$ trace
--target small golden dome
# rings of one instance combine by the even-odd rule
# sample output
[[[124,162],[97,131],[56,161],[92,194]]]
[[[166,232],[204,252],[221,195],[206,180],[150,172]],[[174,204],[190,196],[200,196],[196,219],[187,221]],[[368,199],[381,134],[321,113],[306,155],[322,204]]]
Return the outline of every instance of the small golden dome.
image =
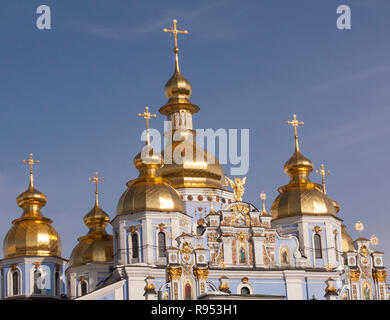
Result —
[[[97,203],[84,217],[84,222],[90,230],[88,234],[77,239],[79,242],[73,250],[69,262],[69,267],[72,267],[82,265],[89,263],[104,263],[113,261],[113,239],[112,235],[106,233],[105,229],[110,220],[108,214],[103,211]]]
[[[139,177],[127,183],[128,188],[122,195],[117,206],[116,215],[123,215],[146,211],[158,211],[179,212],[186,213],[186,211],[184,203],[177,191],[169,185],[167,181],[158,175],[157,171],[163,164],[162,158],[160,154],[154,153],[150,146],[146,144],[145,148],[149,148],[144,157],[142,157],[140,152],[134,159],[134,165],[139,171]]]
[[[309,176],[313,169],[313,163],[308,159],[296,148],[295,152],[289,160],[285,163],[284,170],[286,174],[290,176],[290,183],[279,188],[280,193],[274,202],[271,208],[271,212],[273,220],[292,216],[303,215],[336,215],[339,209],[335,207],[335,201],[328,198],[328,197],[323,191],[321,185],[310,181]]]
[[[73,250],[68,265],[71,267],[82,265],[89,263],[98,263],[113,262],[113,236],[106,233],[106,227],[110,220],[109,215],[99,206],[98,191],[98,183],[105,180],[99,178],[96,171],[94,177],[87,180],[95,182],[95,205],[84,217],[84,223],[89,229],[88,235],[77,238],[79,242]]]
[[[5,258],[10,258],[20,256],[48,256],[61,257],[61,240],[55,228],[51,226],[52,220],[43,216],[40,209],[46,204],[46,196],[34,188],[32,174],[30,171],[30,184],[27,190],[17,197],[17,205],[23,209],[23,213],[21,217],[13,221],[13,225],[6,235],[3,245],[3,253]]]
[[[190,82],[179,72],[176,69],[172,77],[168,81],[165,86],[165,94],[168,99],[168,103],[189,102],[192,92],[192,88]]]
[[[346,252],[354,252],[355,250],[354,246],[353,245],[353,241],[351,237],[346,230],[346,226],[344,225],[341,226],[342,234],[341,232],[342,240],[342,247],[343,253]]]

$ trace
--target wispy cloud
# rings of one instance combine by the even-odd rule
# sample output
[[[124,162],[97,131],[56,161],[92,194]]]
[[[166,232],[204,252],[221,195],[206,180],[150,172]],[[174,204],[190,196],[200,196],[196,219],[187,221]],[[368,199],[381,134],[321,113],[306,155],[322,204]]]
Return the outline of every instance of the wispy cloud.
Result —
[[[219,1],[215,1],[199,7],[193,10],[178,10],[172,17],[172,14],[165,14],[159,17],[154,17],[153,20],[138,25],[116,26],[105,26],[88,22],[73,21],[68,25],[72,28],[80,30],[89,34],[110,39],[126,41],[140,38],[146,34],[154,32],[161,29],[165,26],[169,26],[173,18],[176,18],[181,21],[195,20],[197,23],[198,18],[211,11],[219,8],[232,2],[231,0],[221,0]],[[210,28],[216,37],[220,37],[222,33],[218,33],[218,31]],[[211,36],[210,32],[208,32],[208,36]]]
[[[317,85],[311,88],[311,90],[316,92],[344,86],[349,83],[376,77],[381,75],[390,74],[390,65],[386,65],[382,66],[378,66],[371,68],[355,73],[351,74],[335,79]]]
[[[376,114],[376,117],[368,117],[362,120],[356,121],[351,119],[351,122],[338,127],[331,128],[322,131],[316,135],[312,135],[306,139],[309,140],[321,141],[321,143],[327,151],[334,151],[338,150],[362,143],[366,143],[373,140],[377,140],[384,136],[390,136],[390,127],[383,122],[388,120],[388,115],[382,114]]]

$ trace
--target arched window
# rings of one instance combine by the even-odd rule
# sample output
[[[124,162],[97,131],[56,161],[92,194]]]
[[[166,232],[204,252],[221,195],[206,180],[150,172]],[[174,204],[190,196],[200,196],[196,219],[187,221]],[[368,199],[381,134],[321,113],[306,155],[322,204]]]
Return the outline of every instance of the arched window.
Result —
[[[191,300],[192,298],[192,289],[191,285],[189,281],[187,281],[185,285],[185,300]]]
[[[241,294],[244,295],[249,295],[250,293],[250,289],[247,287],[245,286],[241,288]]]
[[[339,261],[338,244],[337,239],[337,233],[335,233],[334,237],[335,247],[336,261]]]
[[[19,272],[17,271],[13,271],[12,276],[12,294],[14,295],[18,295],[19,293]]]
[[[139,257],[139,252],[138,235],[135,233],[133,233],[131,237],[132,241],[132,258],[134,259],[138,259]]]
[[[86,281],[82,281],[80,286],[81,288],[81,295],[83,296],[87,294],[87,285]]]
[[[315,258],[318,259],[322,259],[322,251],[321,238],[319,234],[315,234],[314,237],[314,244]]]
[[[55,294],[56,296],[60,296],[61,292],[60,281],[60,277],[59,272],[56,272],[55,275]]]
[[[36,269],[34,272],[33,276],[34,278],[34,294],[41,294],[42,292],[42,286],[43,282],[41,278],[41,274],[40,270]]]
[[[159,232],[158,235],[158,247],[159,257],[166,257],[166,240],[165,233],[161,232]]]

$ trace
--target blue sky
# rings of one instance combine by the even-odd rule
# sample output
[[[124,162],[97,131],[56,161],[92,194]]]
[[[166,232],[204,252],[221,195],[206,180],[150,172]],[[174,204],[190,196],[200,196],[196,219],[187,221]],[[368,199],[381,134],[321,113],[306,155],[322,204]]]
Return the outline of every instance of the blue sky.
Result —
[[[63,242],[63,256],[68,258],[79,237],[88,231],[81,220],[94,203],[94,185],[86,180],[97,170],[105,180],[101,185],[101,205],[110,216],[114,216],[117,202],[125,187],[125,183],[137,175],[131,160],[141,149],[140,135],[145,123],[135,116],[148,104],[155,113],[166,101],[162,88],[173,72],[172,40],[160,30],[171,25],[172,18],[177,18],[179,26],[191,32],[179,40],[181,70],[193,87],[192,102],[200,106],[200,112],[194,116],[194,126],[198,128],[250,128],[250,169],[247,180],[245,199],[259,206],[259,194],[263,189],[268,195],[268,209],[277,194],[277,188],[287,183],[289,178],[283,173],[283,164],[293,153],[293,132],[285,123],[294,113],[306,124],[299,130],[301,150],[315,165],[315,170],[324,162],[332,174],[327,177],[327,192],[341,204],[340,215],[354,238],[358,236],[352,225],[359,219],[365,224],[364,236],[378,235],[380,243],[377,249],[387,253],[387,266],[390,261],[388,228],[390,224],[389,159],[390,44],[388,38],[390,27],[390,2],[376,0],[332,1],[277,0],[237,1],[128,1],[120,0],[15,1],[5,0],[0,11],[0,151],[0,238],[4,237],[14,219],[21,215],[21,209],[16,206],[15,197],[27,188],[28,167],[21,162],[31,152],[42,162],[35,167],[37,188],[48,196],[48,203],[43,212],[45,216],[52,218]],[[341,4],[349,4],[352,11],[352,29],[341,31],[336,28],[336,7]],[[52,12],[52,30],[41,31],[36,28],[36,8],[42,4],[50,5]],[[162,130],[164,117],[160,115],[151,121],[153,127]],[[312,180],[320,183],[320,176],[312,173]]]

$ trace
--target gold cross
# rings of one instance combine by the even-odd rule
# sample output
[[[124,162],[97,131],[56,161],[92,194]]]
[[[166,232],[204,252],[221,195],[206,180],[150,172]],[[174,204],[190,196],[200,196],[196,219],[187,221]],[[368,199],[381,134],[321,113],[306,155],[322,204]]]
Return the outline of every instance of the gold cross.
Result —
[[[316,170],[316,173],[320,174],[322,177],[323,193],[326,194],[325,181],[325,176],[326,174],[330,174],[330,171],[329,170],[325,170],[324,164],[321,164],[321,168],[320,170]]]
[[[98,172],[95,172],[93,178],[89,178],[88,181],[91,181],[95,183],[95,197],[96,205],[98,205],[98,184],[99,182],[103,182],[105,180],[98,177]]]
[[[293,126],[294,127],[295,141],[295,146],[297,151],[299,151],[298,138],[297,131],[297,127],[299,127],[299,125],[304,125],[304,122],[301,122],[296,119],[296,114],[293,114],[293,120],[285,122],[288,124]]]
[[[168,29],[164,28],[163,31],[164,32],[168,32],[173,34],[174,38],[175,45],[174,52],[177,53],[179,51],[177,43],[177,35],[180,34],[188,34],[188,31],[186,30],[178,30],[177,27],[177,20],[175,19],[173,19],[173,29]]]
[[[146,121],[146,128],[147,132],[146,143],[148,145],[150,144],[149,131],[149,120],[152,118],[156,117],[156,114],[152,114],[149,112],[149,108],[147,105],[145,108],[146,111],[143,114],[139,113],[138,115],[139,117],[143,117]]]
[[[300,125],[304,125],[304,122],[299,122],[296,118],[296,114],[293,114],[293,120],[291,121],[287,121],[286,123],[293,126],[294,128],[295,137],[297,137],[297,127]]]
[[[35,160],[33,159],[33,155],[31,152],[29,156],[29,159],[25,160],[22,161],[30,166],[30,186],[32,187],[34,186],[33,179],[33,165],[41,162],[39,160]]]
[[[33,155],[34,154],[30,153],[30,158],[26,160],[23,160],[23,162],[29,164],[30,168],[30,173],[32,173],[33,169],[33,165],[37,163],[41,163],[40,162],[39,160],[35,160],[33,159]]]
[[[152,114],[149,112],[149,108],[147,105],[145,108],[146,111],[143,114],[139,113],[138,116],[140,117],[144,117],[142,118],[146,119],[146,129],[149,129],[149,120],[152,118],[156,117],[156,114]]]

